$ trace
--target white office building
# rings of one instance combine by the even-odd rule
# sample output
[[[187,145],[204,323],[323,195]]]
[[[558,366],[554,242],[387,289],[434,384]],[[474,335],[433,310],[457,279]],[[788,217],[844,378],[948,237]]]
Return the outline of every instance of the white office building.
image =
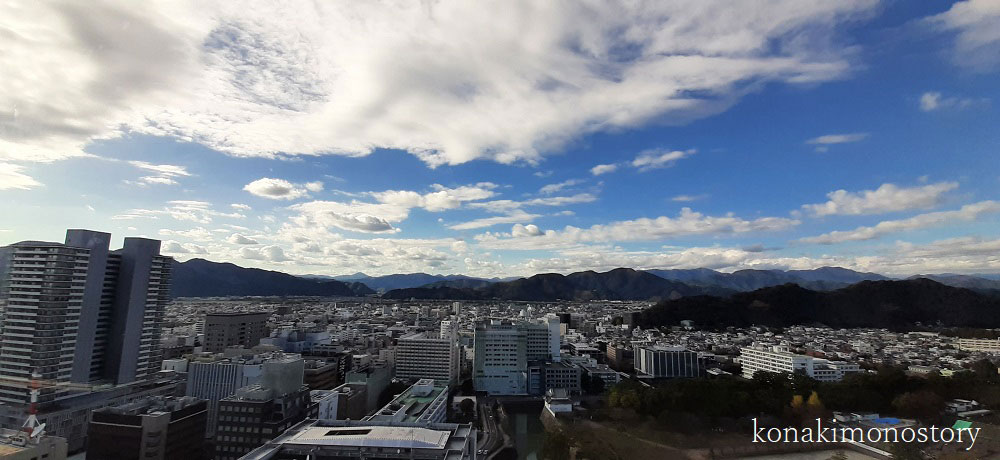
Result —
[[[513,322],[496,320],[476,326],[474,342],[473,375],[475,388],[479,391],[485,391],[492,395],[520,395],[529,393],[528,370],[528,361],[560,362],[560,349],[559,320],[557,316],[552,315],[534,322]]]
[[[742,367],[742,374],[744,378],[752,378],[754,374],[759,371],[778,373],[800,373],[820,381],[828,382],[839,381],[846,375],[850,373],[860,372],[860,368],[857,364],[838,361],[831,361],[793,353],[786,347],[778,345],[763,345],[755,344],[749,347],[742,348],[739,360]]]
[[[415,333],[399,338],[395,350],[395,373],[397,378],[406,379],[432,379],[453,384],[457,382],[459,375],[460,352],[456,340],[429,337],[424,333]]]

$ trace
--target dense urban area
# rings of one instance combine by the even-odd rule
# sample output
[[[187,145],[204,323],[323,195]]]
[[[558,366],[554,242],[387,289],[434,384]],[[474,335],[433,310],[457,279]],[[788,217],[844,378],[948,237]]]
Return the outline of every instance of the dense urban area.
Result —
[[[645,328],[640,324],[654,301],[548,301],[387,299],[377,294],[348,297],[304,296],[171,298],[172,260],[159,254],[159,241],[126,237],[123,249],[109,252],[109,234],[84,230],[68,230],[65,244],[27,241],[0,248],[2,307],[0,358],[0,459],[205,459],[233,460],[367,458],[459,459],[494,458],[739,458],[752,455],[822,453],[845,458],[907,458],[990,455],[1000,452],[1000,429],[993,411],[1000,403],[996,362],[1000,344],[993,330],[925,327],[908,331],[868,328],[836,329],[819,325],[702,328],[692,320]],[[813,443],[755,444],[749,435],[757,427],[803,426],[821,419],[862,430],[941,425],[981,433],[974,445],[863,442],[842,438],[830,445]]]

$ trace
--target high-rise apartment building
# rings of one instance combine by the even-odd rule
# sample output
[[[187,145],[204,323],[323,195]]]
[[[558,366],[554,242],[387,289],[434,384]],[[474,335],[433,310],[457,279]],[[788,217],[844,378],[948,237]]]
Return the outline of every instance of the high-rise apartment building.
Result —
[[[162,359],[159,345],[162,322],[169,297],[171,258],[159,255],[160,241],[141,238],[125,238],[123,249],[109,251],[111,234],[71,228],[67,233],[64,243],[25,241],[0,248],[0,374],[6,378],[0,383],[0,402],[22,404],[29,402],[27,383],[35,372],[38,379],[48,383],[40,392],[38,400],[43,405],[67,396],[72,391],[70,383],[81,384],[101,383],[124,384],[149,378],[159,371]]]
[[[204,436],[208,410],[206,401],[191,397],[151,397],[131,403],[95,410],[91,417],[88,432],[87,458],[107,460],[143,460],[150,459],[173,460],[194,460],[203,458],[205,440]]]
[[[205,337],[204,344],[204,352],[223,353],[227,347],[240,347],[251,348],[258,345],[261,339],[268,336],[266,323],[271,314],[260,312],[255,313],[212,313],[206,314],[204,330]]]
[[[560,362],[560,351],[559,318],[553,314],[533,322],[512,322],[495,320],[478,326],[475,331],[474,346],[473,375],[475,388],[479,391],[485,391],[494,395],[516,395],[529,393],[529,362]]]
[[[395,373],[397,378],[406,379],[432,379],[452,385],[457,382],[460,370],[459,365],[460,359],[458,343],[453,339],[437,338],[429,337],[424,333],[415,333],[399,338],[395,350]]]

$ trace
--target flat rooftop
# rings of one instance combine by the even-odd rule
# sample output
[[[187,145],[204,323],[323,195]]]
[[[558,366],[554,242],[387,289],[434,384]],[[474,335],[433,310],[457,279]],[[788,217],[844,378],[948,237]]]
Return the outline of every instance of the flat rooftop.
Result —
[[[447,431],[416,427],[372,426],[359,426],[357,427],[316,427],[307,429],[287,440],[285,444],[326,445],[334,446],[402,448],[437,449],[446,449],[451,432]]]

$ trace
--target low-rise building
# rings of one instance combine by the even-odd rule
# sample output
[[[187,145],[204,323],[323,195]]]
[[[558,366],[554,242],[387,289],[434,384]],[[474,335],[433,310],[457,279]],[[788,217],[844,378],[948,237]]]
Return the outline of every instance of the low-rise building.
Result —
[[[150,459],[173,460],[187,460],[200,458],[204,455],[205,431],[208,406],[206,401],[191,397],[150,397],[132,403],[94,410],[88,428],[87,458],[107,460],[141,460]]]
[[[370,460],[390,459],[431,460],[476,460],[477,431],[469,424],[463,424],[372,421],[345,421],[307,420],[289,430],[284,434],[242,457],[242,460],[274,460],[294,458],[308,458],[316,460],[329,460],[351,458],[362,458]]]

